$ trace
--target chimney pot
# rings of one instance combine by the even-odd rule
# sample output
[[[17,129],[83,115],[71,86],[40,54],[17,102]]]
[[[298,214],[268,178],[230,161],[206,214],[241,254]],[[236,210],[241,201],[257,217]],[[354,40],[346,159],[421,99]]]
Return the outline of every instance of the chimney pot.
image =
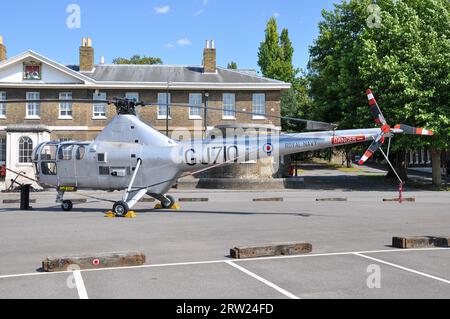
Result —
[[[105,64],[105,57],[103,56],[101,56],[100,60],[100,64]]]

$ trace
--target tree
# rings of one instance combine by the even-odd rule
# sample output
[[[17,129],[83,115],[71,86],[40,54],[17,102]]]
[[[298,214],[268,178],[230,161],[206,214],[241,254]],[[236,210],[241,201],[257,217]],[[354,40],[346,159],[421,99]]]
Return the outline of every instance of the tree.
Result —
[[[440,151],[449,147],[450,133],[449,87],[450,81],[450,3],[446,0],[405,0],[401,1],[381,0],[375,1],[380,13],[379,20],[379,28],[368,23],[374,13],[371,0],[350,0],[336,5],[332,12],[323,11],[323,21],[319,23],[320,33],[310,51],[311,55],[309,68],[311,91],[314,101],[314,114],[322,120],[339,123],[340,127],[351,128],[365,126],[373,122],[367,108],[367,102],[364,92],[368,87],[372,88],[390,125],[401,123],[432,129],[435,133],[434,138],[422,138],[407,136],[396,137],[393,150],[397,155],[397,170],[404,159],[405,150],[413,148],[431,147],[433,156],[433,182],[440,185],[439,158]]]
[[[144,56],[137,55],[133,55],[130,59],[120,57],[113,60],[114,65],[115,64],[129,64],[144,65],[148,65],[163,64],[163,61],[159,58]]]
[[[307,87],[307,82],[304,75],[298,76],[301,70],[294,68],[293,61],[294,49],[287,29],[283,29],[280,36],[279,34],[276,20],[273,16],[268,22],[265,32],[265,40],[260,45],[258,56],[258,63],[264,76],[275,79],[291,83],[293,88],[283,94],[281,98],[281,116],[297,118],[304,118],[308,116],[307,110],[310,104]],[[304,124],[296,121],[282,120],[282,127],[284,131],[293,132],[297,132],[304,129]]]
[[[277,23],[275,18],[273,17],[268,21],[265,33],[265,40],[260,45],[258,55],[258,63],[264,76],[270,78],[292,83],[300,70],[293,68],[293,61],[292,61],[294,50],[291,42],[289,38],[289,34],[287,29],[283,29],[280,37],[279,35]]]
[[[232,61],[228,63],[227,68],[227,69],[231,69],[234,70],[238,69],[237,63],[233,61]]]

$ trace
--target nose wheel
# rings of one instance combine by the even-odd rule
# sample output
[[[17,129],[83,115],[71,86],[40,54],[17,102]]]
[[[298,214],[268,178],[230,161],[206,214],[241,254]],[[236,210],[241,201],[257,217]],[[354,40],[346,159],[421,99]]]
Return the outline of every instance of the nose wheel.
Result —
[[[72,201],[68,200],[64,200],[61,206],[62,210],[65,211],[71,211],[73,209],[73,205]]]
[[[123,201],[117,201],[113,206],[113,211],[116,215],[121,216],[125,216],[129,211],[129,207],[127,203]]]

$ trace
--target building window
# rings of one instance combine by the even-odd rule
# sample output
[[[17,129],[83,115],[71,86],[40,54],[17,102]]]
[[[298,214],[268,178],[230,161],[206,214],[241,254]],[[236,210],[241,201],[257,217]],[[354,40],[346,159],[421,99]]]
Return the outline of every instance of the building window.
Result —
[[[223,94],[223,118],[226,119],[234,119],[236,118],[235,107],[235,94],[234,94],[227,93]]]
[[[135,102],[139,102],[139,93],[133,92],[128,92],[125,94],[125,98],[131,100],[135,100]]]
[[[189,118],[192,119],[201,119],[202,117],[202,94],[200,93],[192,93],[190,94],[189,95],[189,107],[190,105],[189,112]]]
[[[40,117],[40,103],[38,102],[31,102],[26,104],[26,118],[33,119],[39,119]],[[38,92],[27,92],[26,95],[26,99],[29,100],[39,100],[40,98],[40,93]]]
[[[94,103],[93,108],[93,119],[106,119],[106,103]],[[94,100],[99,101],[105,100],[106,102],[107,95],[106,97],[106,93],[102,93],[96,94],[94,92],[93,98]]]
[[[6,118],[6,103],[0,103],[0,118]],[[0,101],[5,101],[6,99],[6,92],[0,92]]]
[[[254,95],[253,93],[252,111],[253,113],[257,113],[259,115],[253,115],[253,119],[265,119],[266,110],[265,99],[265,94],[263,93],[255,93]]]
[[[0,165],[5,164],[6,162],[6,139],[4,138],[0,138]]]
[[[25,136],[20,138],[19,143],[19,163],[31,163],[32,161],[33,144],[32,140],[28,137]]]
[[[158,119],[171,119],[170,115],[171,113],[170,107],[171,101],[171,94],[169,93],[158,93]]]
[[[60,111],[59,116],[60,119],[72,119],[72,103],[70,102],[61,102],[59,106]],[[60,93],[59,94],[59,99],[62,100],[72,100],[72,93],[70,92],[62,92]]]

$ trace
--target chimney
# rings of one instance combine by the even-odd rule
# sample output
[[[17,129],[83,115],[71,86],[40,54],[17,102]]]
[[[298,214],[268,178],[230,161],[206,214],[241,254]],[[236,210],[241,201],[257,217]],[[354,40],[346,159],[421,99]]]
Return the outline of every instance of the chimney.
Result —
[[[3,61],[5,61],[7,58],[6,52],[6,47],[3,43],[3,38],[4,37],[0,36],[0,62]]]
[[[94,68],[94,50],[92,46],[92,42],[91,38],[83,38],[82,40],[82,44],[80,48],[80,55],[79,59],[80,67],[80,71],[83,71],[88,72],[93,70]]]
[[[205,50],[204,48],[203,61],[204,73],[216,73],[217,69],[216,68],[216,52],[214,40],[208,41],[207,39]]]
[[[102,56],[100,58],[100,63],[101,65],[105,64],[105,58],[106,57]]]

